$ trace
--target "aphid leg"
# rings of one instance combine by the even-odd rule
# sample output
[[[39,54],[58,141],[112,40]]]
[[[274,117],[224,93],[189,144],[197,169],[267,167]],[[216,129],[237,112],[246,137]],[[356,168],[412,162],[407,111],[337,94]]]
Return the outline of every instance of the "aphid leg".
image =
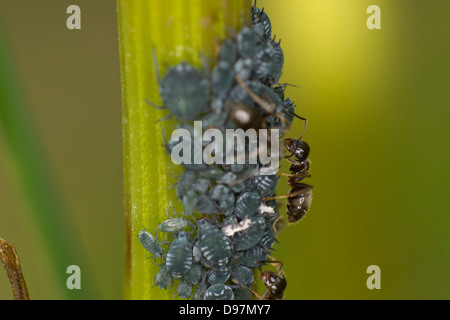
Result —
[[[149,100],[145,98],[144,101],[151,106],[157,109],[162,110],[167,109],[163,106],[159,106],[155,104]]]
[[[266,101],[254,93],[245,83],[239,75],[236,75],[235,78],[238,83],[244,90],[261,108],[267,112],[267,113],[272,114],[276,107],[275,103],[270,103]]]

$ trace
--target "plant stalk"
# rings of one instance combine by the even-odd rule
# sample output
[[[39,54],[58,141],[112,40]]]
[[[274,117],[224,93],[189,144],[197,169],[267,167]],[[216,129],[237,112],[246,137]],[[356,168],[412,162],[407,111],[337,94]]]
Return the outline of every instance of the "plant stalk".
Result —
[[[181,207],[177,202],[175,190],[168,188],[177,182],[172,175],[181,174],[182,170],[172,162],[164,146],[162,130],[169,135],[175,127],[174,120],[159,121],[169,114],[167,110],[161,110],[146,103],[146,99],[157,105],[161,105],[158,89],[157,77],[161,77],[167,68],[184,61],[202,69],[213,63],[221,40],[225,37],[233,36],[244,23],[250,24],[251,4],[250,0],[192,0],[188,1],[176,0],[117,0],[118,14],[121,74],[122,82],[123,143],[124,161],[124,196],[126,231],[126,240],[124,298],[129,299],[171,299],[174,294],[153,287],[153,279],[159,268],[154,264],[152,259],[145,259],[150,255],[141,245],[137,237],[140,230],[144,227],[151,232],[156,229],[158,224],[167,218],[166,210],[170,211],[172,206]]]

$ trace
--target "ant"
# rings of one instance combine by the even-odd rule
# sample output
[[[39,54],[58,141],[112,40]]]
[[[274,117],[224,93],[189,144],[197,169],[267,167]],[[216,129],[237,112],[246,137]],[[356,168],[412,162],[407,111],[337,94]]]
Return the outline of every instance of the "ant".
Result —
[[[269,271],[265,271],[261,272],[261,278],[263,282],[266,289],[263,295],[259,295],[254,291],[246,286],[242,284],[240,284],[233,280],[234,282],[247,290],[259,300],[280,300],[283,298],[284,292],[287,286],[287,282],[285,273],[282,268],[283,262],[274,260],[270,261],[259,261],[256,263],[269,263],[278,265],[278,272]]]
[[[284,139],[284,146],[289,154],[285,159],[291,163],[290,169],[291,173],[289,174],[281,174],[289,177],[288,184],[292,187],[287,196],[278,196],[267,198],[263,198],[263,200],[271,200],[287,198],[287,215],[289,223],[294,223],[302,219],[310,207],[312,199],[312,191],[313,187],[300,181],[311,176],[308,172],[310,167],[308,156],[310,152],[310,146],[304,141],[302,139],[306,129],[307,119],[295,115],[306,122],[301,137],[298,139]],[[274,226],[279,219],[279,218],[274,222]]]

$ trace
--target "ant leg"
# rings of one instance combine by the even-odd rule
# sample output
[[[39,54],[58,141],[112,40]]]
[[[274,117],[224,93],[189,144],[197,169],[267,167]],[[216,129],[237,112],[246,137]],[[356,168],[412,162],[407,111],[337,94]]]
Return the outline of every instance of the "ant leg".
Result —
[[[267,112],[267,113],[272,114],[276,107],[274,103],[270,103],[266,101],[254,93],[245,83],[240,76],[236,75],[236,79],[238,83],[244,90],[261,108]]]
[[[311,174],[294,174],[279,172],[277,172],[277,175],[291,177],[308,178],[312,177],[311,176]]]
[[[259,300],[265,300],[261,297],[263,296],[258,295],[258,293],[256,293],[256,292],[245,285],[236,281],[235,279],[232,279],[230,280],[238,286],[245,289],[249,292]]]
[[[286,195],[282,196],[266,197],[261,199],[264,201],[280,199],[283,199],[295,197],[300,194],[306,191],[313,189],[313,186],[309,186],[308,184],[307,188],[306,188],[299,190],[298,191],[291,194]]]

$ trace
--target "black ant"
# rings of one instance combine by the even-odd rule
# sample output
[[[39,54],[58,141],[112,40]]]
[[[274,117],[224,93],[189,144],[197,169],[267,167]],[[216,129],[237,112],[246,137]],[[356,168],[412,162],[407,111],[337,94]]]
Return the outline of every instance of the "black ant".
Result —
[[[283,262],[274,260],[272,261],[258,261],[258,263],[270,263],[278,265],[278,272],[269,271],[265,271],[261,272],[261,278],[263,282],[266,289],[263,295],[258,295],[255,291],[242,284],[238,284],[247,290],[259,300],[280,300],[283,298],[284,292],[287,286],[286,276],[282,268]]]
[[[306,178],[310,177],[309,171],[310,165],[308,157],[310,150],[309,146],[302,138],[306,129],[307,120],[306,119],[296,115],[299,118],[305,121],[305,126],[302,134],[299,139],[284,139],[284,146],[289,154],[285,159],[291,163],[290,174],[280,174],[290,177],[288,182],[291,187],[288,196],[278,196],[267,198],[263,198],[263,200],[270,200],[287,198],[287,215],[289,223],[294,223],[299,221],[306,213],[310,207],[312,199],[312,191],[313,187],[307,184],[299,182]],[[274,224],[275,225],[278,220],[277,219]]]

